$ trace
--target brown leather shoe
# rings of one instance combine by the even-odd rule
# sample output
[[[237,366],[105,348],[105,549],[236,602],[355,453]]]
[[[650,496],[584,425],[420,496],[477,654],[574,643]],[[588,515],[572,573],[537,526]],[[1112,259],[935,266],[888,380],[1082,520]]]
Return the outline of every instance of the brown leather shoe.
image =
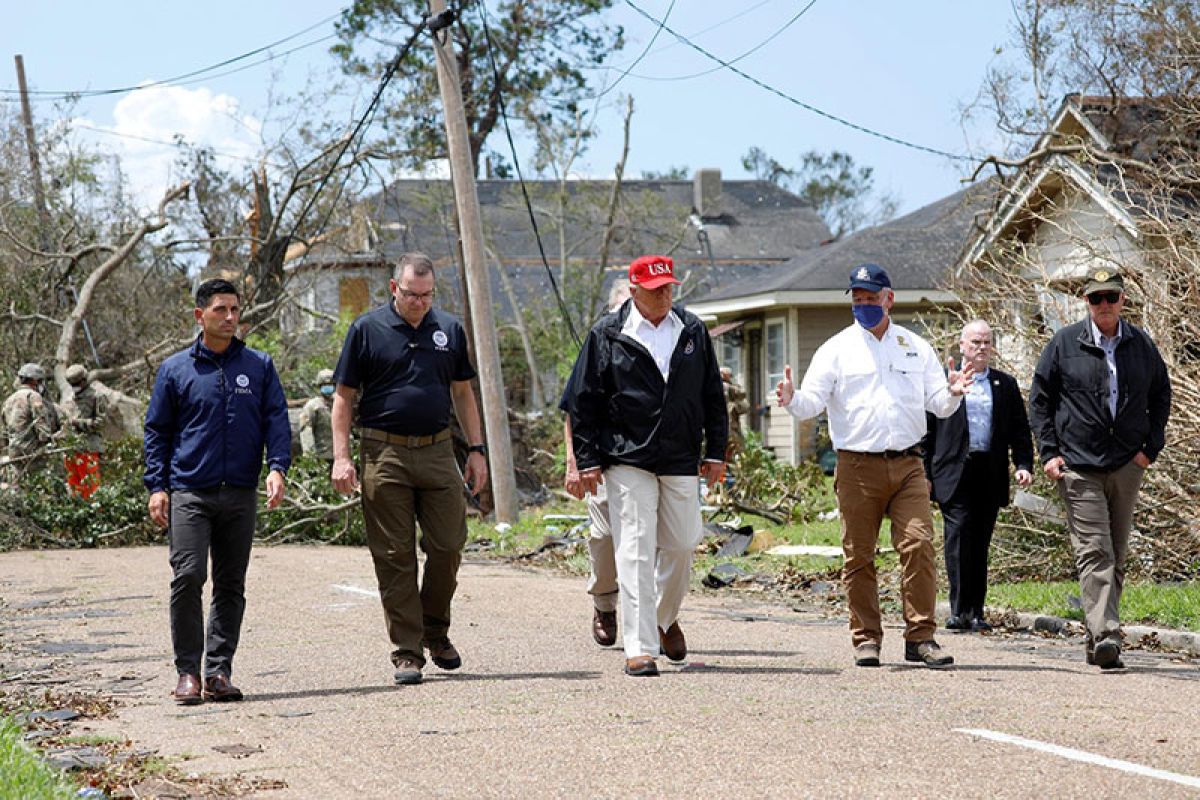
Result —
[[[447,637],[442,637],[441,639],[424,642],[424,646],[428,651],[434,664],[440,668],[446,670],[458,669],[462,664],[461,656]]]
[[[660,647],[663,653],[669,660],[677,662],[685,660],[687,656],[687,647],[685,638],[679,625],[676,620],[665,632],[659,627]]]
[[[172,693],[172,697],[178,705],[196,705],[202,703],[203,699],[200,680],[198,675],[185,673],[179,675],[177,686]]]
[[[205,678],[204,697],[215,702],[234,702],[243,700],[243,692],[232,684],[228,677],[219,673]]]
[[[594,608],[592,631],[593,638],[598,645],[605,647],[609,647],[615,644],[617,632],[617,616],[615,611],[602,611]]]
[[[645,655],[626,659],[624,670],[626,675],[638,677],[650,677],[659,675],[657,665],[653,657]]]

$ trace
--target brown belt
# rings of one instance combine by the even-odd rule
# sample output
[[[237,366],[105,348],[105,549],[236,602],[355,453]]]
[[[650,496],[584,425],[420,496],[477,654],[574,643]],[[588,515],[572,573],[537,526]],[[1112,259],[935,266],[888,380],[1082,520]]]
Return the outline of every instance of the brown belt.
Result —
[[[380,441],[412,448],[426,447],[446,440],[451,437],[451,430],[447,428],[435,434],[423,436],[417,436],[399,435],[376,429],[363,427],[361,431],[362,438]]]

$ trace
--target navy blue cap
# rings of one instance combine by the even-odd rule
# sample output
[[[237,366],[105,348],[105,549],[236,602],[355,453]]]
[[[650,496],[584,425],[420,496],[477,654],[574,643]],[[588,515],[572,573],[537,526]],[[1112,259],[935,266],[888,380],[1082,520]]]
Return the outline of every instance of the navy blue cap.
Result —
[[[884,288],[891,288],[891,282],[889,276],[883,268],[873,263],[866,263],[854,268],[850,274],[850,284],[847,292],[856,288],[860,288],[873,292],[877,292]]]

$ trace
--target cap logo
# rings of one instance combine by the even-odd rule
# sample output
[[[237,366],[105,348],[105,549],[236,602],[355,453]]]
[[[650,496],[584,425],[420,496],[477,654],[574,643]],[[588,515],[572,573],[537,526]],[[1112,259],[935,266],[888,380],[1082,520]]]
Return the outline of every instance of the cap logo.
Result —
[[[1104,270],[1099,270],[1101,271],[1096,272],[1094,277],[1096,281],[1101,282],[1107,281],[1110,277],[1110,273]]]
[[[669,275],[671,274],[671,267],[663,262],[655,262],[647,265],[647,271],[650,276]]]
[[[855,276],[855,280],[870,280],[870,273],[865,267],[861,267],[858,271]]]

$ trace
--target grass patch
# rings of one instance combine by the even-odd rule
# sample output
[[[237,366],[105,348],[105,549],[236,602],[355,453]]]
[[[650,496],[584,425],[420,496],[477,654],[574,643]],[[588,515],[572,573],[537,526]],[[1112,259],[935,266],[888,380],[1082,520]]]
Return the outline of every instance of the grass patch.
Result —
[[[1128,624],[1152,624],[1174,629],[1200,631],[1200,580],[1180,583],[1127,583],[1122,594],[1121,605],[1121,619]],[[1076,606],[1079,596],[1079,584],[1075,581],[1055,582],[1027,582],[998,584],[988,587],[988,605],[1008,607],[1016,610],[1040,613],[1081,621],[1084,613]]]
[[[75,790],[58,771],[41,761],[35,753],[24,744],[22,728],[9,717],[1,716],[0,721],[0,800],[24,800],[28,798],[45,798],[49,800],[74,798]]]

